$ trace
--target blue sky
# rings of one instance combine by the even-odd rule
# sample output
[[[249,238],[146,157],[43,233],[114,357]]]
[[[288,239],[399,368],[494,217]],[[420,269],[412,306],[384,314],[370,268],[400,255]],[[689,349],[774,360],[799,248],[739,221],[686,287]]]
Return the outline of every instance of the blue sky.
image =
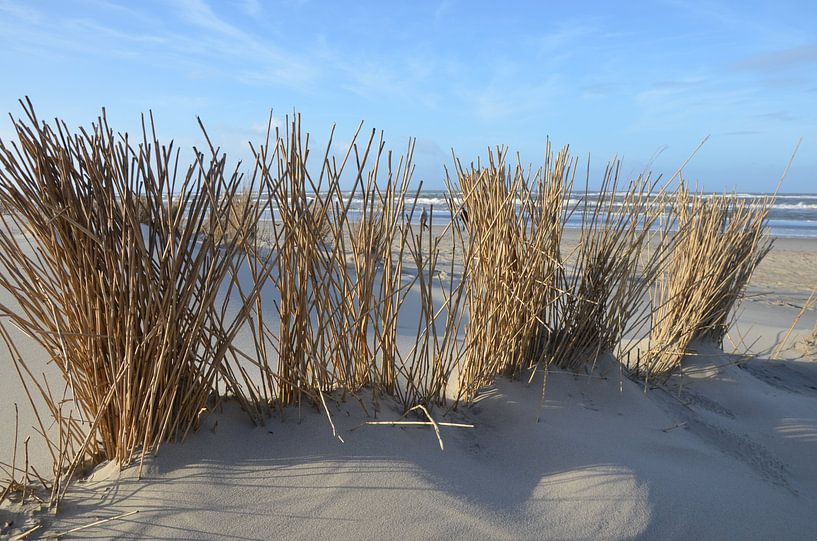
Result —
[[[99,0],[52,2],[0,0],[0,111],[19,112],[17,98],[30,95],[41,117],[59,116],[73,125],[88,125],[104,105],[114,128],[136,132],[140,112],[153,109],[162,136],[186,146],[202,143],[194,116],[200,115],[214,138],[233,156],[247,158],[247,140],[260,140],[270,108],[278,120],[296,108],[319,145],[335,121],[340,141],[348,140],[360,120],[384,132],[389,147],[401,152],[409,136],[417,137],[417,176],[429,186],[441,186],[442,164],[449,164],[452,147],[464,162],[476,158],[490,145],[506,144],[524,160],[540,164],[546,136],[600,165],[616,155],[624,158],[624,173],[636,173],[660,150],[652,169],[670,176],[705,136],[712,136],[685,173],[711,190],[767,191],[773,189],[798,139],[804,140],[783,191],[817,191],[817,2],[478,2],[462,0],[397,2],[235,1],[197,0],[126,2]],[[9,120],[0,123],[0,137],[10,137]]]

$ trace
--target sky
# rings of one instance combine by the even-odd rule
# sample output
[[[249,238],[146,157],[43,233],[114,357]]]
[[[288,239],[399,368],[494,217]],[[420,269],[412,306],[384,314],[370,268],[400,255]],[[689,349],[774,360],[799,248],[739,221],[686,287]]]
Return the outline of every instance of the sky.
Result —
[[[279,126],[296,110],[316,149],[325,143],[334,122],[336,145],[348,144],[360,121],[369,129],[382,130],[388,147],[403,153],[410,137],[416,137],[415,178],[430,188],[442,188],[443,166],[452,164],[452,152],[466,163],[486,154],[488,148],[504,144],[525,163],[541,164],[548,137],[557,148],[569,143],[572,154],[591,161],[591,186],[607,160],[621,157],[625,176],[634,176],[646,167],[666,177],[673,175],[706,136],[710,138],[684,170],[685,177],[711,191],[731,190],[760,192],[774,190],[798,140],[803,140],[782,191],[817,193],[817,2],[700,2],[671,0],[644,2],[480,2],[468,0],[351,2],[296,0],[195,0],[118,2],[111,0],[42,1],[0,0],[0,111],[21,115],[18,99],[29,95],[40,118],[60,117],[74,127],[91,125],[103,106],[114,129],[138,133],[140,113],[152,110],[162,138],[187,148],[204,143],[195,118],[200,115],[210,135],[233,159],[249,159],[248,141],[262,141],[270,111]],[[12,135],[10,119],[0,122],[0,137],[7,141]]]

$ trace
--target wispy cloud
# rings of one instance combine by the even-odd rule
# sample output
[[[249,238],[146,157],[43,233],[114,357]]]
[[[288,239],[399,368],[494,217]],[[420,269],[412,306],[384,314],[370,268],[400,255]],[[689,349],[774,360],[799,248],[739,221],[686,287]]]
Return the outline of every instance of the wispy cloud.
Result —
[[[435,25],[439,24],[446,19],[446,18],[452,11],[456,3],[456,0],[442,0],[436,7],[433,12],[432,20]]]
[[[5,35],[8,45],[44,57],[62,56],[69,52],[100,57],[125,58],[155,66],[175,67],[191,77],[226,77],[243,83],[306,88],[315,82],[320,72],[308,54],[290,52],[226,21],[202,0],[179,0],[173,3],[170,15],[176,15],[183,25],[174,24],[173,19],[161,21],[137,12],[126,6],[98,0],[98,7],[113,15],[106,20],[77,16],[71,13],[63,17],[52,15],[48,17],[21,4],[1,0],[0,12],[10,17],[0,21],[0,29]]]
[[[765,120],[769,120],[781,122],[793,122],[799,120],[799,118],[786,111],[773,111],[775,112],[764,113],[756,115],[756,117]]]
[[[361,97],[369,99],[380,97],[391,98],[423,104],[427,107],[436,107],[440,98],[438,94],[440,90],[438,83],[441,71],[438,59],[426,51],[416,50],[387,56],[372,55],[369,59],[356,57],[352,59],[337,57],[330,64],[339,71],[341,87]]]
[[[689,78],[678,80],[660,80],[653,83],[652,88],[658,91],[680,91],[690,89],[704,84],[708,81],[700,76],[695,78]]]
[[[44,14],[39,10],[28,5],[20,4],[5,0],[0,0],[0,13],[9,16],[22,20],[35,23],[39,22],[44,18]]]
[[[533,46],[538,54],[552,57],[553,54],[563,55],[567,55],[576,50],[575,45],[581,42],[588,43],[591,36],[599,37],[600,31],[598,26],[581,21],[565,21],[553,25],[542,33],[529,39],[530,44]]]
[[[705,131],[711,126],[728,124],[741,108],[753,108],[755,90],[747,87],[737,88],[718,80],[702,78],[659,81],[649,86],[643,91],[636,93],[634,100],[639,112],[632,127],[634,130],[651,129],[665,130],[694,125],[698,130]]]
[[[245,14],[251,17],[257,17],[263,13],[264,7],[259,0],[239,0],[238,3],[239,9]]]
[[[242,40],[246,39],[245,33],[218,17],[209,6],[202,0],[176,0],[174,3],[182,19],[206,30],[233,37]]]
[[[177,0],[175,5],[181,18],[191,24],[210,33],[201,35],[199,52],[205,52],[211,55],[227,55],[241,60],[240,65],[247,67],[237,69],[240,79],[246,82],[289,84],[299,86],[307,85],[315,81],[318,71],[304,55],[290,53],[228,22],[216,14],[209,5],[202,0]],[[190,46],[191,42],[187,41],[186,45]]]
[[[610,82],[596,82],[592,83],[586,84],[581,87],[583,97],[588,98],[606,98],[621,90],[621,86],[618,84]]]
[[[493,83],[467,95],[467,99],[476,115],[483,120],[496,120],[524,114],[547,111],[555,101],[554,97],[560,93],[563,87],[556,77],[548,77],[540,82],[534,83],[515,81],[510,81],[506,83]]]
[[[797,47],[774,51],[756,55],[747,58],[735,65],[738,70],[765,72],[777,71],[807,67],[817,64],[817,44],[810,44]]]

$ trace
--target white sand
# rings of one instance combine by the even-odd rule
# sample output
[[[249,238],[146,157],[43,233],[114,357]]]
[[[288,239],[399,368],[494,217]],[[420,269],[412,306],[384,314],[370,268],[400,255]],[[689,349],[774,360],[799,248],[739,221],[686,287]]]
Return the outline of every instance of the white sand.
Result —
[[[768,361],[765,355],[791,323],[815,279],[803,262],[817,259],[817,245],[812,241],[786,241],[784,248],[771,254],[751,286],[750,294],[736,328],[760,355],[741,366],[731,363],[737,359],[704,346],[664,388],[647,392],[612,368],[604,379],[551,371],[542,421],[537,423],[541,385],[501,380],[474,406],[451,414],[447,420],[474,424],[476,428],[442,428],[445,451],[441,451],[431,429],[359,425],[369,419],[355,400],[330,405],[343,443],[333,437],[325,416],[311,409],[289,409],[284,420],[276,416],[264,428],[255,426],[230,402],[207,418],[203,427],[181,444],[168,444],[148,463],[143,480],[135,480],[135,469],[104,468],[87,481],[75,485],[56,519],[45,513],[13,516],[18,527],[41,521],[57,532],[137,509],[140,513],[82,531],[82,537],[176,539],[365,538],[523,538],[816,539],[817,527],[817,363],[790,350],[785,361]],[[13,401],[21,404],[21,426],[29,427],[32,420],[5,350],[0,350],[0,460],[9,461],[13,434]],[[397,419],[399,410],[385,403],[378,418]],[[799,324],[802,330],[812,329],[816,317],[810,311]],[[24,354],[34,363],[39,352],[29,346]],[[0,514],[2,521],[12,517],[8,505]],[[33,461],[48,464],[40,451]]]

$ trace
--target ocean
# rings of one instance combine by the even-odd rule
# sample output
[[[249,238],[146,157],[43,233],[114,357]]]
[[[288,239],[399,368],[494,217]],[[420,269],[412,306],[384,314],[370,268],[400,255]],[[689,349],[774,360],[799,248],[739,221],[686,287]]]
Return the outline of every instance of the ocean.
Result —
[[[817,194],[797,193],[778,194],[770,210],[768,222],[771,234],[776,237],[817,238]],[[421,213],[424,208],[430,213],[433,223],[442,224],[450,220],[445,191],[422,191],[417,198],[414,214],[410,218],[413,223],[419,223]],[[584,205],[585,197],[591,205],[596,199],[599,192],[588,192],[586,197],[575,192],[565,202],[568,207],[579,207]],[[581,212],[574,212],[567,221],[566,229],[581,228]],[[349,209],[349,218],[357,221],[363,201],[354,200]],[[739,193],[738,198],[750,200],[769,195],[758,193]],[[617,194],[616,198],[619,202],[623,196]]]
[[[796,193],[778,194],[778,196],[769,212],[769,228],[772,235],[778,237],[796,237],[817,238],[817,194]],[[412,221],[418,221],[424,207],[431,214],[434,223],[441,224],[447,222],[451,218],[446,201],[446,191],[425,191],[420,193]],[[579,212],[574,212],[568,220],[566,227],[570,229],[581,227],[581,217]],[[575,191],[566,203],[569,206],[583,205],[583,199]],[[770,195],[755,193],[740,193],[738,197],[749,200]],[[360,205],[353,202],[350,208],[350,218],[355,219],[360,209]],[[590,203],[598,197],[598,192],[588,192],[587,198]]]

